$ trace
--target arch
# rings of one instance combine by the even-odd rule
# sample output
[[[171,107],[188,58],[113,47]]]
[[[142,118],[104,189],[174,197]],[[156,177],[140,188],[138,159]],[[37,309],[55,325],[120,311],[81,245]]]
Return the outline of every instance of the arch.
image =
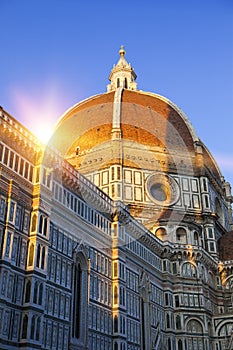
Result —
[[[181,328],[181,319],[180,315],[176,315],[175,321],[176,325],[176,329],[180,330]]]
[[[34,285],[34,292],[33,299],[33,303],[37,303],[38,289],[38,282],[36,281]]]
[[[179,339],[177,344],[178,346],[178,350],[183,350],[183,344],[181,339]]]
[[[29,279],[26,283],[25,294],[25,303],[30,302],[31,288],[31,282]]]
[[[34,213],[32,217],[32,224],[31,228],[32,232],[35,232],[36,230],[37,219],[37,215]]]
[[[166,316],[166,324],[167,328],[170,328],[170,316],[168,313]]]
[[[44,215],[40,214],[39,221],[39,233],[42,233],[43,227],[43,216]]]
[[[114,304],[118,304],[118,287],[116,286],[114,286]]]
[[[193,278],[197,277],[197,270],[196,266],[192,263],[188,262],[184,262],[182,266],[182,276],[185,277],[189,277]]]
[[[199,237],[197,231],[194,231],[193,234],[194,245],[200,246],[199,245]]]
[[[160,240],[165,241],[169,238],[168,237],[166,229],[163,227],[159,227],[155,232],[155,234]]]
[[[81,243],[76,249],[76,252],[74,253],[73,274],[73,280],[72,303],[72,334],[71,344],[73,342],[76,344],[80,342],[83,344],[87,344],[87,312],[86,314],[88,299],[88,268],[87,259],[83,250],[84,248]]]
[[[35,336],[36,340],[39,340],[40,336],[40,330],[41,318],[39,317],[37,318],[36,327],[36,338]]]
[[[186,328],[188,333],[203,334],[203,326],[199,320],[193,319],[189,319],[187,323]]]
[[[176,233],[176,241],[181,244],[187,244],[187,234],[186,230],[182,227],[178,227],[180,228],[177,228]]]
[[[44,236],[46,236],[47,232],[48,221],[47,217],[44,217],[43,233]]]
[[[204,331],[203,333],[204,328],[203,325],[200,320],[199,320],[192,318],[193,319],[189,319],[186,324],[186,331],[187,335],[186,337],[187,347],[189,350],[193,350],[197,349],[204,350]]]
[[[114,317],[114,332],[117,333],[118,331],[118,317],[116,314]]]
[[[41,250],[41,246],[42,245],[38,244],[37,249],[37,256],[36,263],[36,267],[39,267],[40,265],[40,260]]]
[[[38,304],[41,305],[42,305],[43,295],[43,283],[40,283],[39,289]]]
[[[34,245],[32,242],[29,247],[29,254],[28,265],[31,266],[33,265],[34,255]]]
[[[27,339],[27,335],[28,319],[28,315],[26,315],[28,314],[24,315],[22,325],[22,339]]]
[[[225,338],[226,336],[230,336],[233,329],[233,322],[229,322],[227,319],[226,321],[222,321],[217,327],[216,329],[216,333],[218,336],[219,337],[223,337]]]
[[[44,269],[45,265],[45,248],[43,245],[41,255],[41,269]]]
[[[35,328],[36,318],[34,314],[31,321],[31,327],[30,338],[33,339],[34,339]]]
[[[225,281],[225,289],[228,290],[233,291],[233,276],[231,275],[227,277]],[[231,274],[231,271],[230,272]]]

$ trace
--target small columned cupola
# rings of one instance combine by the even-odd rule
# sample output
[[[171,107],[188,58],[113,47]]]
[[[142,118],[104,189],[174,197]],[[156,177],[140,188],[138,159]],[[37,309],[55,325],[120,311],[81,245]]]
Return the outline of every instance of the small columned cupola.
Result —
[[[137,90],[137,84],[135,81],[137,77],[137,76],[130,64],[126,61],[125,57],[125,53],[124,46],[121,46],[120,51],[119,49],[120,58],[118,62],[113,68],[109,76],[110,83],[107,87],[107,91],[111,91],[115,90],[120,87],[123,88],[131,90]]]

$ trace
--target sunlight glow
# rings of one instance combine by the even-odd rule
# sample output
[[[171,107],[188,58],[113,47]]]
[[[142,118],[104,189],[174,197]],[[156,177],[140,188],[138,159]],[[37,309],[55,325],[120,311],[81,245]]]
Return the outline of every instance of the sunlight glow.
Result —
[[[32,130],[36,137],[44,144],[46,144],[49,140],[52,135],[53,131],[53,125],[44,121],[43,121],[41,125],[37,125],[39,126],[33,130]]]
[[[65,108],[65,100],[64,95],[58,84],[50,82],[44,85],[42,90],[33,90],[26,91],[18,88],[14,88],[13,94],[16,108],[19,112],[17,116],[26,127],[43,143],[47,143],[52,135],[53,131],[53,127],[60,116],[64,112]]]

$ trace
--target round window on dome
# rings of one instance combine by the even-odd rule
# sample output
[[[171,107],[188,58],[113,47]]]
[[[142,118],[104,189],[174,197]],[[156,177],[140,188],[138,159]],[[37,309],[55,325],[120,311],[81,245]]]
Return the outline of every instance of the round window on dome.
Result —
[[[146,185],[146,190],[149,197],[152,201],[159,205],[164,206],[169,206],[174,204],[178,201],[180,193],[178,184],[177,183],[172,177],[166,174],[162,173],[154,173],[147,178]]]
[[[159,183],[155,183],[155,184],[151,186],[150,190],[152,197],[159,201],[163,201],[167,200],[168,196],[167,189],[164,185],[165,184]]]

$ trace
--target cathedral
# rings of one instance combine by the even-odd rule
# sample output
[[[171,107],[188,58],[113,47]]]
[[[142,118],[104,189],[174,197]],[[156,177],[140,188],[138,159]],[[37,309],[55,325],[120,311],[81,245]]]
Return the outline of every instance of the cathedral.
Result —
[[[0,106],[0,349],[95,350],[233,350],[233,231],[231,186],[225,180],[214,158],[199,138],[187,116],[173,102],[158,94],[138,90],[135,71],[125,58],[125,49],[121,46],[118,60],[110,72],[107,92],[93,96],[77,103],[65,112],[57,123],[51,140],[45,146],[25,127]]]

